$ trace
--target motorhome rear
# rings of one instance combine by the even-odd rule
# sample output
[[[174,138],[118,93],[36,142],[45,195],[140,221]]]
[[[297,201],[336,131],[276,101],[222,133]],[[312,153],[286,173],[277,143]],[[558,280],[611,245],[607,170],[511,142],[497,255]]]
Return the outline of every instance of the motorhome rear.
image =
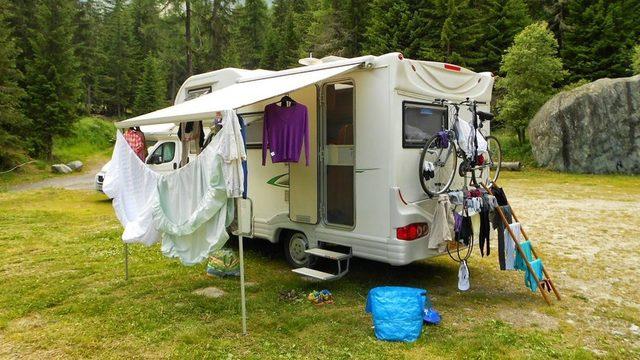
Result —
[[[442,119],[449,120],[448,108],[434,105],[434,99],[462,100],[469,98],[490,104],[493,82],[491,73],[478,73],[450,64],[406,59],[398,52],[378,57],[368,56],[351,59],[335,59],[299,68],[276,72],[257,70],[224,69],[191,77],[182,85],[176,98],[176,105],[202,94],[218,91],[234,84],[253,83],[258,87],[262,81],[280,79],[284,82],[305,76],[314,83],[283,93],[273,93],[270,97],[236,109],[247,124],[248,180],[248,197],[253,200],[254,236],[283,244],[287,258],[294,267],[308,266],[311,258],[305,249],[338,245],[359,257],[401,266],[441,254],[426,247],[436,202],[422,191],[418,178],[418,166],[420,151],[426,140],[440,129]],[[310,140],[309,166],[305,165],[304,153],[298,163],[271,163],[268,156],[266,166],[262,166],[263,111],[266,105],[278,101],[285,94],[307,107],[309,116]],[[345,70],[325,78],[319,75],[341,67]],[[450,188],[460,189],[463,179],[458,177]],[[461,114],[463,119],[470,120],[470,115],[464,109]],[[480,105],[479,110],[488,110],[488,105]],[[205,128],[212,118],[206,118]],[[489,127],[485,126],[483,132],[488,133]]]

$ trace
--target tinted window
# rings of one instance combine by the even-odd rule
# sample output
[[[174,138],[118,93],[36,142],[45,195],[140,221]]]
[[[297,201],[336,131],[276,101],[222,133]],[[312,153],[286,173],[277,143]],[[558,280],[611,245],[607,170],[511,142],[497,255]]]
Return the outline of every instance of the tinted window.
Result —
[[[252,114],[241,114],[246,124],[246,142],[247,148],[251,148],[254,149],[258,148],[262,148],[263,130],[264,120],[263,122],[264,113],[254,113]]]
[[[443,125],[447,128],[447,110],[446,108],[422,104],[405,102],[403,105],[403,147],[407,148],[424,146],[425,142],[439,131]]]
[[[173,142],[168,142],[161,144],[154,152],[152,156],[157,155],[161,156],[162,160],[162,163],[166,163],[170,162],[174,159],[175,151],[175,143]]]

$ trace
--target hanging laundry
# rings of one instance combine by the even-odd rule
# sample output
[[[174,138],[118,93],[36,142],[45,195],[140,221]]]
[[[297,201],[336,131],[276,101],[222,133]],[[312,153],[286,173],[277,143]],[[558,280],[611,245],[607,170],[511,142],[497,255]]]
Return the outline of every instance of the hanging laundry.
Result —
[[[215,153],[219,154],[222,158],[224,162],[222,168],[227,190],[227,197],[240,197],[244,194],[245,172],[241,163],[246,160],[246,155],[243,137],[241,131],[240,121],[234,110],[226,110],[222,112],[222,128],[212,141],[208,147],[212,147]]]
[[[457,241],[462,242],[466,247],[472,242],[473,234],[473,227],[471,217],[467,215],[462,216],[461,226]]]
[[[504,231],[504,226],[502,221],[497,211],[498,210],[490,212],[490,219],[493,225],[493,229],[497,230],[498,238],[498,257],[500,270],[506,270],[505,262]],[[500,207],[502,211],[505,216],[508,223],[512,223],[512,218],[510,206],[502,206]]]
[[[473,126],[469,122],[462,120],[457,120],[455,124],[456,131],[458,135],[458,145],[464,152],[467,156],[467,158],[472,158],[473,156],[474,147],[473,142],[474,142],[473,135]],[[477,152],[479,154],[487,151],[488,147],[487,141],[479,130],[476,130],[476,134]]]
[[[522,251],[525,255],[526,259],[523,259],[519,252],[516,253],[516,257],[514,265],[515,269],[523,271],[527,271],[528,269],[525,262],[529,262],[533,260],[532,249],[530,241],[525,241],[520,243],[520,247]]]
[[[289,107],[281,106],[276,103],[265,106],[263,132],[262,159],[262,165],[266,165],[266,158],[268,152],[273,163],[286,162],[298,162],[303,142],[305,147],[305,153],[306,165],[309,166],[309,137],[308,116],[307,107],[294,101]]]
[[[428,242],[428,249],[437,249],[441,252],[446,251],[447,242],[452,240],[452,234],[454,226],[454,219],[449,200],[449,196],[445,194],[441,194],[438,198],[438,202],[435,211]]]
[[[516,245],[509,232],[506,228],[504,231],[504,238],[505,260],[505,270],[515,270]],[[513,223],[509,225],[509,227],[516,237],[515,241],[519,243],[524,241],[522,236],[520,223]]]
[[[463,205],[464,203],[464,193],[461,191],[453,191],[448,193],[450,200],[451,204],[456,205]]]
[[[193,265],[199,263],[207,259],[210,253],[222,247],[230,237],[225,230],[233,218],[233,200],[227,197],[227,190],[223,173],[223,160],[214,147],[209,146],[195,159],[183,167],[165,175],[158,181],[157,196],[153,197],[152,205],[154,225],[162,234],[162,251],[165,256],[179,258],[184,265]],[[216,142],[215,137],[211,145]]]
[[[543,264],[541,259],[537,259],[530,262],[530,265],[533,270],[538,278],[541,282],[544,278]],[[532,273],[526,269],[524,278],[525,280],[525,285],[533,292],[537,291],[538,285]]]
[[[204,146],[205,141],[202,121],[198,121],[196,122],[191,122],[181,123],[177,135],[181,142],[182,146],[182,155],[180,163],[181,167],[188,163],[189,159],[187,158],[191,151],[191,145],[193,141],[194,145],[196,154],[199,154],[201,150]]]
[[[123,134],[117,131],[115,144],[109,169],[105,177],[103,188],[104,193],[112,199],[112,203],[117,217],[125,229],[122,235],[122,240],[126,243],[140,243],[149,246],[160,240],[160,236],[153,226],[151,207],[151,200],[155,194],[158,180],[160,175],[147,167],[128,144]]]
[[[144,134],[139,128],[134,128],[132,127],[127,130],[124,135],[124,138],[131,148],[142,162],[145,162],[146,158],[148,155],[146,146],[146,142]]]
[[[492,192],[495,197],[499,206],[505,206],[509,205],[505,194],[503,189],[494,184],[492,187]]]
[[[488,203],[484,203],[479,214],[480,218],[479,244],[480,248],[481,256],[484,257],[486,252],[487,257],[490,255],[490,223],[489,216],[490,208]]]

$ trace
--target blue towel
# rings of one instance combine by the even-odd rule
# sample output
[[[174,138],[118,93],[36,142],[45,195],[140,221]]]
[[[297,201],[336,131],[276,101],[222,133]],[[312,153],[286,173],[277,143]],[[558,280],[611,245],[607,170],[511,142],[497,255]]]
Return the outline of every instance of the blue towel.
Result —
[[[519,244],[522,250],[526,257],[526,260],[521,257],[520,252],[517,252],[514,264],[514,268],[518,270],[524,271],[528,271],[525,261],[529,261],[530,262],[533,260],[531,244],[528,240]]]
[[[541,259],[537,259],[530,262],[531,267],[536,274],[539,280],[543,280],[544,276],[543,275],[543,264]],[[527,269],[525,272],[525,285],[530,288],[532,292],[536,292],[538,285],[532,273]]]

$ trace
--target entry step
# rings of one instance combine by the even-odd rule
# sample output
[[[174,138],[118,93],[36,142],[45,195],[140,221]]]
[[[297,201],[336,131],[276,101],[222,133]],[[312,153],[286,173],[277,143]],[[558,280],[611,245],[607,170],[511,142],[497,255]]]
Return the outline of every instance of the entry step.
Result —
[[[320,271],[304,267],[302,268],[292,269],[293,272],[303,276],[323,281],[330,280],[340,277],[339,275],[335,275],[333,274]]]
[[[304,251],[308,254],[310,254],[316,256],[338,261],[343,260],[350,258],[351,258],[351,254],[347,254],[320,248],[311,248]]]

